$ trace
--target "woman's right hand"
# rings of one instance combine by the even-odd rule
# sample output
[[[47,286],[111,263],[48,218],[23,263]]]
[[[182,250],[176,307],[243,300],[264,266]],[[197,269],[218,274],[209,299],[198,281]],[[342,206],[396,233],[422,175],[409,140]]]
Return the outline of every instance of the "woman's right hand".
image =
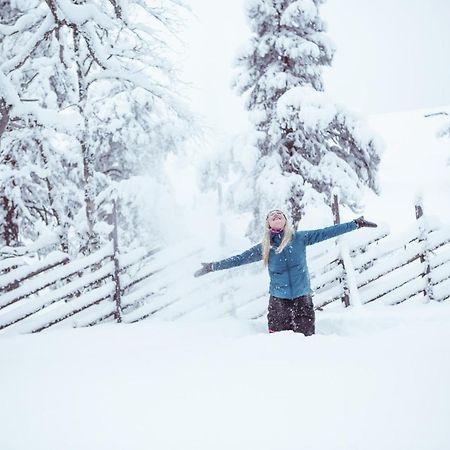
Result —
[[[206,274],[212,271],[213,271],[213,263],[200,263],[202,264],[202,268],[198,270],[194,273],[194,277],[198,277]]]

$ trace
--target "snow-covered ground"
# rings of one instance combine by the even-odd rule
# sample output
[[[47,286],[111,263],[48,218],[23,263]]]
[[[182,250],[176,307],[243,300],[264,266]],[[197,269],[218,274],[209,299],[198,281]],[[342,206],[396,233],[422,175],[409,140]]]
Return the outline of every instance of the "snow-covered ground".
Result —
[[[5,450],[231,450],[444,450],[450,448],[450,390],[447,383],[450,378],[450,304],[406,305],[397,307],[370,307],[318,314],[318,335],[308,338],[289,332],[267,335],[265,322],[238,321],[230,318],[207,322],[180,321],[168,322],[149,320],[133,325],[108,324],[87,329],[51,331],[37,334],[0,338],[0,449]]]

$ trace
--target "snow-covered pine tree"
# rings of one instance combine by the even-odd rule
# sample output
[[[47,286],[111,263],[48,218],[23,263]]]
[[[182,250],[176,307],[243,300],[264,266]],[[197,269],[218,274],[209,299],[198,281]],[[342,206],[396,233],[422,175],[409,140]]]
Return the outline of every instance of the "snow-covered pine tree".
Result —
[[[249,43],[237,60],[238,72],[235,81],[235,86],[240,94],[246,94],[246,105],[256,129],[253,144],[260,150],[252,177],[255,191],[254,210],[255,221],[259,221],[264,212],[271,208],[287,206],[296,226],[304,213],[310,199],[320,197],[331,206],[333,192],[338,194],[342,203],[356,211],[361,208],[361,189],[364,185],[377,192],[376,174],[379,163],[380,145],[359,119],[332,102],[325,94],[322,78],[323,67],[331,65],[334,52],[333,46],[326,34],[326,26],[319,14],[319,6],[325,0],[250,0],[247,5],[247,11],[253,35]]]
[[[178,0],[166,0],[156,4],[143,0],[117,2],[94,0],[73,3],[67,0],[51,0],[44,2],[25,0],[13,11],[9,20],[0,26],[2,46],[0,56],[0,105],[9,115],[2,114],[3,123],[8,120],[3,137],[2,155],[3,168],[26,164],[30,175],[25,179],[33,185],[36,181],[36,173],[57,175],[63,184],[68,180],[69,186],[44,183],[47,188],[46,194],[30,187],[17,189],[17,176],[7,169],[4,177],[13,183],[9,193],[13,192],[16,221],[35,221],[34,210],[43,210],[42,206],[35,208],[34,204],[45,204],[45,211],[54,210],[49,203],[50,190],[58,193],[62,207],[72,219],[68,226],[74,226],[77,236],[87,236],[85,251],[93,251],[100,239],[99,222],[105,213],[98,209],[113,184],[141,171],[146,162],[168,149],[172,150],[186,116],[174,94],[172,69],[167,60],[164,43],[166,28],[174,17],[174,9],[182,3]],[[36,163],[43,141],[48,153]],[[32,237],[32,231],[22,226],[22,237]],[[34,201],[24,201],[23,191],[31,192]],[[73,187],[72,180],[78,188],[77,194],[64,197]],[[17,128],[33,134],[33,138],[24,140],[24,133],[18,133]],[[84,211],[83,217],[76,211],[81,198]],[[164,117],[172,126],[162,126],[160,117]],[[26,149],[31,157],[23,155]],[[17,125],[12,127],[12,117]],[[39,228],[34,222],[34,232]],[[48,132],[59,133],[57,137]]]

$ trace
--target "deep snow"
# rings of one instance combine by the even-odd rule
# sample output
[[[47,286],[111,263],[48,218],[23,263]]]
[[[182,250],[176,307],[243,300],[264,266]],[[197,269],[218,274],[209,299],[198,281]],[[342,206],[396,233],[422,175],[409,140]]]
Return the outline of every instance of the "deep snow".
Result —
[[[254,450],[442,450],[450,448],[448,421],[450,414],[450,327],[450,304],[406,304],[396,307],[367,307],[318,313],[318,334],[309,338],[289,332],[268,335],[264,320],[252,322],[227,318],[203,323],[184,320],[173,322],[149,320],[133,325],[108,324],[86,329],[48,331],[38,334],[0,338],[0,449],[5,450],[176,450],[231,449]]]

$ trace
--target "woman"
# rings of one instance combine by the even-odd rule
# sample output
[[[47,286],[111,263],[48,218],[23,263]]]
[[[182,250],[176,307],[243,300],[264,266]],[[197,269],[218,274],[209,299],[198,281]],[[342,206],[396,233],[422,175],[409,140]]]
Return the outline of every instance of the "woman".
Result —
[[[315,316],[311,293],[310,279],[306,259],[306,246],[314,244],[340,235],[362,227],[376,227],[377,225],[360,217],[350,222],[336,225],[321,229],[293,232],[287,222],[286,214],[279,210],[271,210],[266,217],[266,229],[263,242],[238,255],[216,262],[202,263],[202,267],[193,275],[197,277],[212,271],[222,270],[262,260],[268,268],[270,279],[270,295],[268,313],[268,324],[269,332],[275,332],[285,330],[300,332],[307,336],[314,334],[315,330]]]

